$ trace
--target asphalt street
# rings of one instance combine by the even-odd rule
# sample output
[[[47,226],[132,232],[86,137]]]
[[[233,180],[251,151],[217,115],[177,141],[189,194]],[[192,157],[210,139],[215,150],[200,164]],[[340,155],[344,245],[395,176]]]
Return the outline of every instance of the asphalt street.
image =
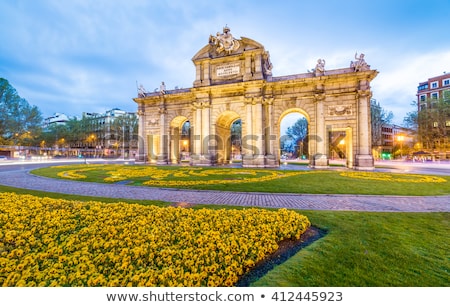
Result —
[[[273,208],[283,208],[317,210],[362,211],[387,212],[450,212],[450,195],[442,196],[428,196],[424,197],[410,196],[381,196],[359,195],[343,195],[339,194],[329,195],[281,193],[268,193],[188,190],[167,188],[141,187],[118,184],[110,184],[92,183],[53,179],[36,176],[28,173],[33,169],[57,164],[76,163],[84,163],[84,160],[70,160],[66,161],[5,162],[0,163],[0,185],[50,192],[91,196],[118,198],[167,201],[174,203],[203,204],[213,204],[243,206],[251,206]],[[415,165],[398,162],[377,163],[376,171],[381,171],[425,174],[450,175],[450,163],[435,163]],[[307,169],[306,166],[285,165],[279,169]],[[88,163],[105,163],[105,161],[97,160],[89,160]],[[130,161],[111,161],[115,163],[134,163]]]

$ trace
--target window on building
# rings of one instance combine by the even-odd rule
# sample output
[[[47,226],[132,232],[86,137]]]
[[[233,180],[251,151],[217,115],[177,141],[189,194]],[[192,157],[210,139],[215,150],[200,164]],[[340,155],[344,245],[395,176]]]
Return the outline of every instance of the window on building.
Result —
[[[445,101],[450,101],[450,90],[445,90],[447,91],[443,91],[443,97]]]
[[[426,101],[426,95],[420,95],[420,101],[422,102]]]
[[[438,88],[438,82],[436,81],[431,83],[431,87],[432,89],[437,88]]]
[[[450,79],[444,79],[443,82],[443,86],[447,86],[450,85]]]
[[[422,103],[421,105],[420,103],[420,110],[425,110],[427,108],[427,104],[426,103]]]
[[[421,84],[418,88],[418,91],[420,91],[428,89],[428,84],[427,83],[422,85]]]
[[[437,100],[439,96],[440,95],[436,92],[432,93],[431,94],[431,99],[436,99]]]

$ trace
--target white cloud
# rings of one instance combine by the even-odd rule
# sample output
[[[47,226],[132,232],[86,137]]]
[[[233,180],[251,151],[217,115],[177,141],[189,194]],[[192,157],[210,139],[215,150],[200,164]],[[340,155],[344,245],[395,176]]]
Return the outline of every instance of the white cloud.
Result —
[[[372,83],[372,90],[374,94],[374,98],[378,100],[383,107],[388,110],[392,110],[396,116],[394,120],[396,123],[401,124],[406,113],[413,111],[414,107],[410,103],[416,100],[416,94],[419,83],[425,81],[429,78],[443,74],[445,70],[450,68],[450,51],[431,51],[420,54],[402,54],[389,56],[378,59],[379,65],[381,66],[379,74]]]
[[[0,27],[8,30],[2,32],[1,37],[6,44],[0,44],[0,77],[6,78],[30,103],[35,104],[47,115],[63,111],[69,114],[103,108],[125,107],[134,111],[136,107],[132,99],[136,94],[136,81],[143,84],[150,92],[164,80],[168,87],[191,87],[195,77],[195,69],[191,59],[207,42],[209,34],[214,34],[227,24],[235,37],[243,36],[258,41],[270,52],[275,76],[303,73],[314,67],[318,58],[326,59],[326,69],[334,69],[348,66],[355,52],[364,53],[369,64],[380,72],[373,82],[374,96],[385,109],[392,110],[400,121],[414,98],[418,83],[449,69],[449,41],[442,38],[442,29],[447,29],[450,25],[444,14],[449,5],[431,0],[418,12],[412,9],[418,3],[406,4],[397,1],[347,2],[326,1],[318,5],[314,2],[287,0],[282,3],[259,1],[239,1],[213,2],[206,0],[183,1],[111,0],[82,0],[69,2],[56,0],[18,1],[0,1]]]

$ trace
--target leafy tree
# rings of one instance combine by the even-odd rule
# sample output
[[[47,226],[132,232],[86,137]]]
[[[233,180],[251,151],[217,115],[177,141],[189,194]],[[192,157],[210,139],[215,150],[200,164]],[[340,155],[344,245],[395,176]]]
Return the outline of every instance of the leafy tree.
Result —
[[[381,107],[380,103],[375,100],[376,99],[371,99],[371,106],[370,104],[371,112],[371,118],[372,146],[381,146],[383,143],[382,126],[391,124],[394,116],[392,111],[388,111]]]
[[[36,106],[32,106],[24,99],[19,96],[17,92],[9,83],[6,79],[0,77],[0,144],[11,145],[11,144],[24,145],[36,145],[36,136],[41,133],[42,115],[40,111]]]
[[[410,128],[416,130],[417,130],[418,122],[418,106],[416,101],[413,101],[410,105],[414,107],[414,110],[407,113],[403,120],[403,124],[406,128]]]
[[[381,120],[383,124],[391,124],[394,117],[394,115],[392,111],[388,111],[383,108],[382,107],[381,116]]]
[[[417,114],[418,132],[419,137],[425,148],[430,150],[435,149],[445,149],[449,147],[449,140],[450,128],[449,124],[450,120],[450,101],[444,98],[440,98],[438,99],[434,99],[428,100]]]
[[[308,123],[306,118],[302,117],[295,122],[292,126],[288,127],[285,133],[286,135],[280,142],[281,149],[286,152],[291,152],[296,155],[303,155],[305,150],[307,147]]]
[[[137,142],[138,126],[138,117],[134,114],[124,114],[124,115],[116,117],[111,124],[108,138],[114,140],[123,144],[128,144],[128,147],[131,148],[133,142]],[[125,148],[122,149],[125,150]]]

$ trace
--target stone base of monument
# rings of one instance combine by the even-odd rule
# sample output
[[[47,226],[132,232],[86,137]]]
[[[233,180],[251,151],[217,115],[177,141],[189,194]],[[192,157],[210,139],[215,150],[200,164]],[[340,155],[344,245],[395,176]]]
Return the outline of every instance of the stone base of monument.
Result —
[[[327,156],[322,154],[316,154],[311,161],[311,167],[314,168],[328,168],[329,166],[329,160]]]
[[[265,167],[279,167],[280,164],[278,159],[276,159],[276,157],[272,155],[268,155],[264,157],[265,165]]]
[[[245,155],[243,156],[242,165],[244,167],[253,167],[262,168],[266,167],[265,163],[265,159],[264,155]]]
[[[374,160],[372,155],[356,155],[355,158],[354,165],[354,169],[359,170],[374,170]]]
[[[192,155],[191,158],[191,162],[190,164],[194,166],[210,166],[217,165],[217,158],[213,156],[203,155]]]
[[[167,155],[160,155],[157,157],[156,164],[159,165],[167,165],[168,163]]]

